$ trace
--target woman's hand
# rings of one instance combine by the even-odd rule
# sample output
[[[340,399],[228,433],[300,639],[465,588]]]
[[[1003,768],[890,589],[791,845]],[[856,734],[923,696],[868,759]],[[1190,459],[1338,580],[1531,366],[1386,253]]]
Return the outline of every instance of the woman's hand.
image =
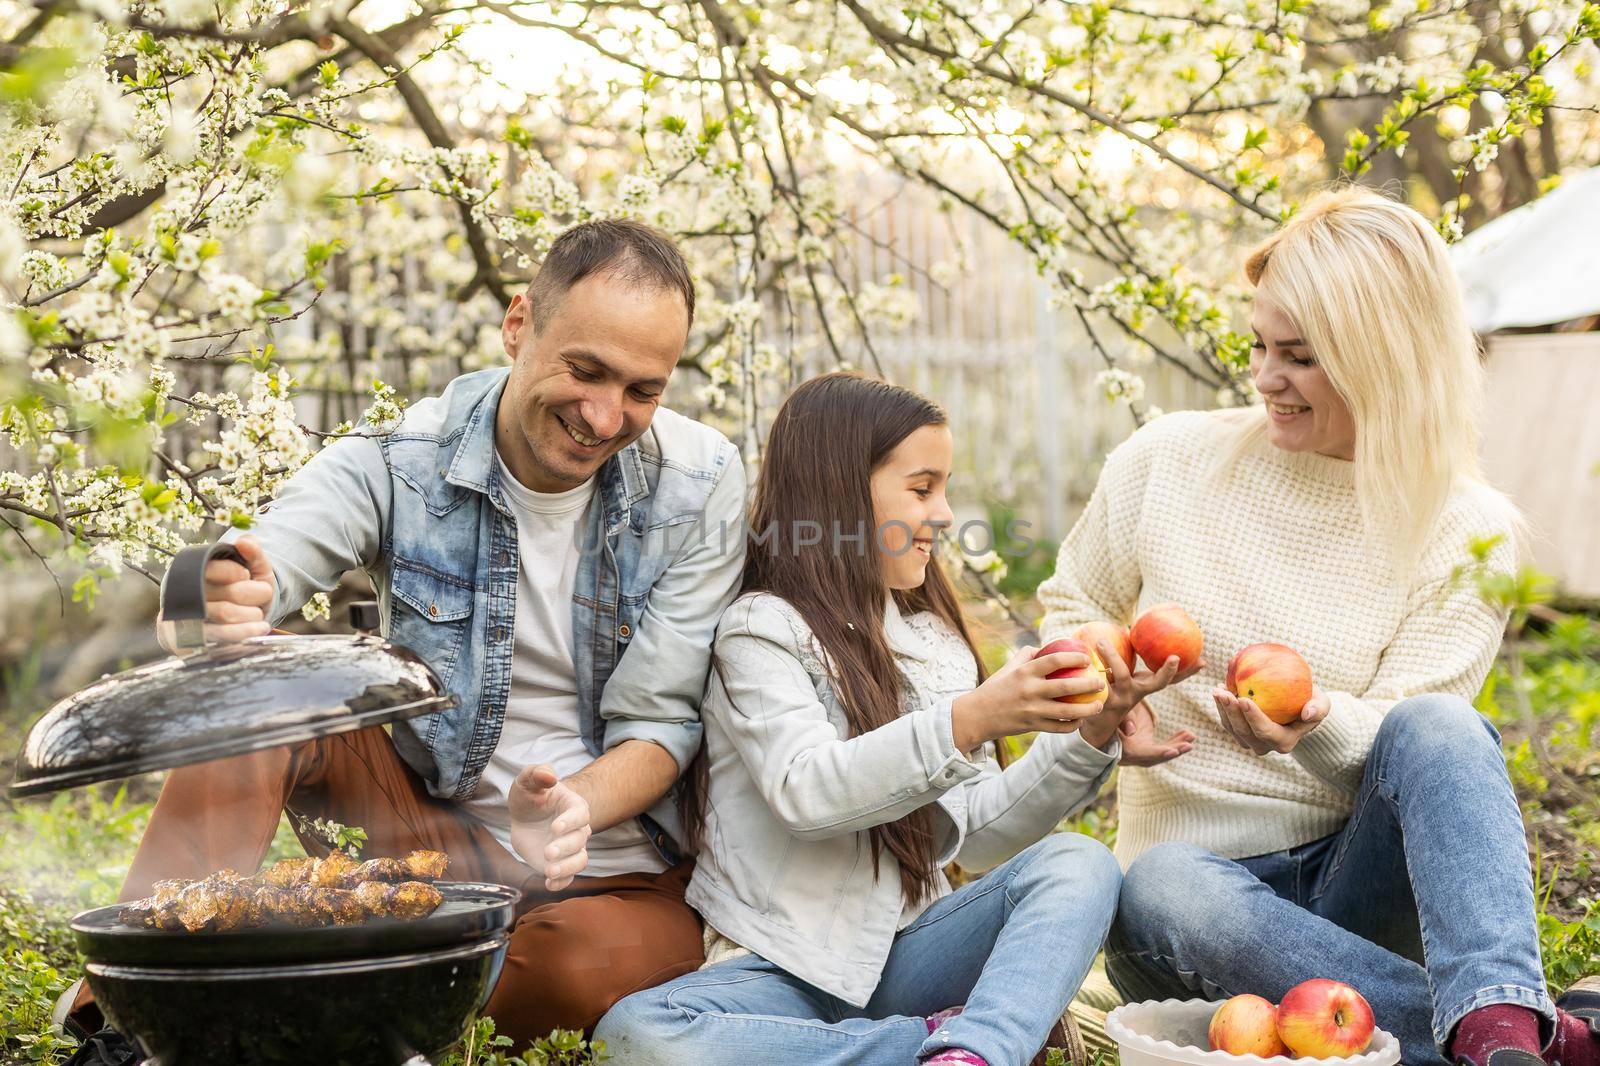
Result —
[[[1178,671],[1178,657],[1170,656],[1159,670],[1138,669],[1135,664],[1124,664],[1109,642],[1103,640],[1098,642],[1095,648],[1106,668],[1110,687],[1105,703],[1107,712],[1116,714],[1120,720],[1151,695],[1171,685],[1184,681],[1198,673],[1204,668],[1204,660],[1197,660],[1188,670]]]
[[[1281,726],[1274,722],[1249,699],[1236,696],[1220,685],[1212,692],[1223,724],[1240,744],[1258,756],[1274,752],[1282,754],[1289,754],[1303,737],[1317,727],[1331,709],[1330,700],[1319,690],[1313,690],[1312,697],[1301,710],[1299,718]]]
[[[983,744],[1007,736],[1031,732],[1069,732],[1078,728],[1079,722],[1102,712],[1104,700],[1082,703],[1056,703],[1057,697],[1087,694],[1106,691],[1101,676],[1094,670],[1074,677],[1050,679],[1047,675],[1057,671],[1090,665],[1087,655],[1067,651],[1034,658],[1037,648],[1023,648],[1014,653],[1005,665],[976,689],[956,698],[952,706],[952,729],[958,750],[971,753]]]
[[[1157,671],[1130,669],[1131,664],[1125,664],[1108,641],[1099,641],[1095,648],[1106,668],[1110,686],[1102,714],[1083,722],[1081,728],[1084,739],[1099,748],[1104,749],[1134,709],[1141,706],[1147,697],[1171,684],[1187,679],[1200,671],[1204,664],[1198,661],[1187,670],[1179,672],[1177,656],[1170,657]],[[1150,734],[1153,742],[1154,720],[1150,714]]]
[[[1119,725],[1122,748],[1121,762],[1125,765],[1148,767],[1168,762],[1192,750],[1197,739],[1194,733],[1185,729],[1176,732],[1164,741],[1159,736],[1156,716],[1146,703],[1136,704]]]

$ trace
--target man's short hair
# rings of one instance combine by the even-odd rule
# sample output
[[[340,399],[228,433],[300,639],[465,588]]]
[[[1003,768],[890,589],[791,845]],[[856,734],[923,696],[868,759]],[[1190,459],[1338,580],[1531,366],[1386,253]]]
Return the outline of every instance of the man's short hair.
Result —
[[[647,224],[629,219],[598,219],[577,224],[557,237],[527,290],[534,329],[539,332],[556,313],[567,292],[585,277],[605,273],[627,284],[680,294],[685,303],[689,323],[692,327],[695,305],[694,287],[689,268],[675,242],[667,234]]]

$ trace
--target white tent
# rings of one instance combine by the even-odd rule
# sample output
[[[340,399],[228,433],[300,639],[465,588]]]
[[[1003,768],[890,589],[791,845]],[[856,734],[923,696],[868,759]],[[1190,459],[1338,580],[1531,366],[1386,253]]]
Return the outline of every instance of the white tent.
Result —
[[[1463,287],[1470,326],[1482,335],[1510,327],[1542,326],[1600,313],[1600,170],[1600,166],[1567,178],[1547,195],[1486,223],[1452,247],[1452,257]]]
[[[1483,427],[1482,455],[1485,474],[1523,509],[1532,529],[1533,564],[1554,577],[1565,596],[1600,601],[1600,554],[1595,549],[1600,507],[1600,331],[1500,332],[1515,327],[1544,327],[1600,313],[1600,167],[1570,177],[1544,197],[1485,224],[1452,248],[1452,257],[1463,287],[1470,325],[1485,338],[1489,404]]]

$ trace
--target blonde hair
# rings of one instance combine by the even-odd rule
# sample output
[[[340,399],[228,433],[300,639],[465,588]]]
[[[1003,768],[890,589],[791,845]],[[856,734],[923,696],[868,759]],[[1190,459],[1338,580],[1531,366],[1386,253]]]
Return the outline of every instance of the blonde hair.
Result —
[[[1281,228],[1250,252],[1244,266],[1248,280],[1295,323],[1328,378],[1349,408],[1355,425],[1354,477],[1358,503],[1368,537],[1389,548],[1399,571],[1408,572],[1421,556],[1452,493],[1463,482],[1481,483],[1478,422],[1484,379],[1477,343],[1466,321],[1459,284],[1442,238],[1417,210],[1366,189],[1349,187],[1317,195]],[[1241,449],[1265,438],[1266,418],[1252,420]]]

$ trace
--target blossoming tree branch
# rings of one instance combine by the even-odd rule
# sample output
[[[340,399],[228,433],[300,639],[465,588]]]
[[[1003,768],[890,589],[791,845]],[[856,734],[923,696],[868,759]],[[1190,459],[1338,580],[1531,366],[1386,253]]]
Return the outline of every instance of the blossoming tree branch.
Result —
[[[896,276],[873,277],[848,252],[858,224],[845,188],[865,168],[926,192],[946,213],[973,213],[1024,249],[1106,365],[1105,389],[1146,418],[1137,364],[1157,359],[1240,402],[1247,340],[1232,329],[1239,292],[1230,248],[1273,227],[1312,187],[1340,177],[1401,187],[1451,237],[1538,195],[1577,162],[1597,130],[1599,6],[1572,0],[727,0],[536,3],[5,0],[0,18],[0,551],[74,576],[80,600],[123,567],[151,575],[185,540],[241,523],[326,440],[394,427],[407,397],[499,357],[499,312],[564,226],[597,214],[634,214],[680,235],[690,250],[703,300],[684,375],[754,448],[764,413],[803,357],[873,366],[881,337],[917,312]],[[902,261],[949,287],[983,263]]]

